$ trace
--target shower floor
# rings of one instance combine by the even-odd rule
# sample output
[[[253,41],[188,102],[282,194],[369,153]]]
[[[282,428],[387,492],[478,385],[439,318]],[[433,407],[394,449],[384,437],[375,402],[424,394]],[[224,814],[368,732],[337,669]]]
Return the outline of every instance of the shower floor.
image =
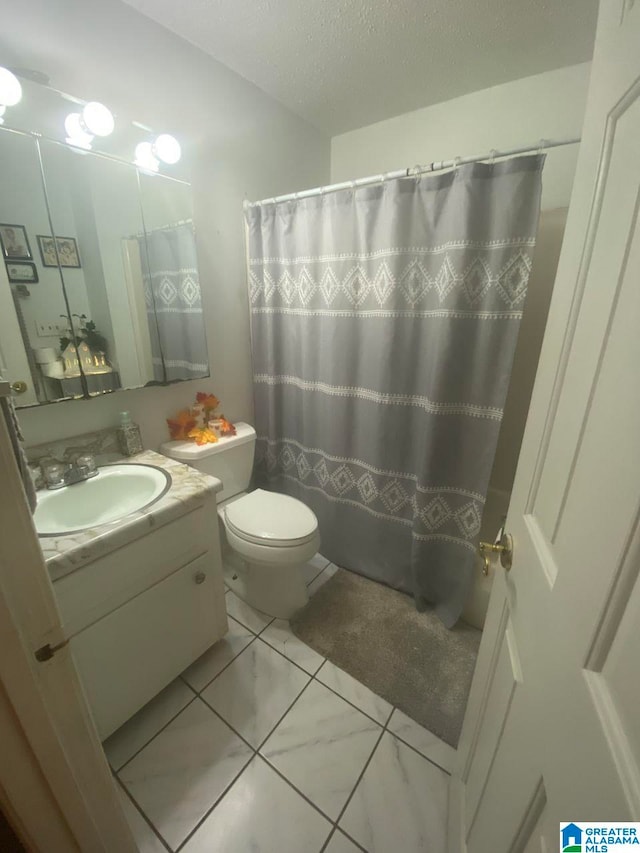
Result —
[[[452,746],[457,746],[481,637],[481,631],[461,622],[452,630],[447,630],[433,612],[417,612],[410,596],[346,570],[339,568],[291,623],[292,630],[301,640],[425,728]]]

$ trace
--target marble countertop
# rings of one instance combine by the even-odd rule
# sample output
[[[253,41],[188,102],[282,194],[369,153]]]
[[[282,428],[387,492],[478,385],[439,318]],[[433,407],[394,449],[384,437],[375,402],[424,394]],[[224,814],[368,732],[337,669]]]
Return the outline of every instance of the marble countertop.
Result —
[[[40,537],[39,540],[51,578],[55,581],[83,566],[147,534],[153,529],[182,516],[202,505],[210,494],[222,491],[222,482],[216,478],[203,474],[184,464],[151,450],[117,461],[124,463],[143,463],[161,468],[170,474],[172,482],[168,492],[154,504],[116,521],[90,528],[68,535]]]

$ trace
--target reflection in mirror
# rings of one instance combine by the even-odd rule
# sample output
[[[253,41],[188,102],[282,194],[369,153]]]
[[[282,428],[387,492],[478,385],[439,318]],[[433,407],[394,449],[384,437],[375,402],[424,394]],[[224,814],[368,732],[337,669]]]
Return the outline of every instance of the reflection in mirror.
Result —
[[[193,224],[190,185],[158,175],[151,175],[140,172],[139,177],[145,235],[136,235],[142,264],[145,298],[149,309],[155,316],[157,325],[150,324],[152,356],[154,376],[157,380],[170,382],[209,376],[208,356]]]
[[[151,362],[150,332],[142,287],[140,260],[132,254],[127,235],[143,229],[136,171],[134,166],[41,139],[40,145],[54,235],[39,238],[41,245],[46,239],[54,257],[57,250],[70,309],[75,322],[74,339],[69,343],[67,363],[74,357],[85,376],[89,393],[93,395],[123,387],[138,387],[154,380]]]
[[[16,406],[22,406],[55,400],[82,393],[81,383],[76,389],[63,388],[61,381],[64,371],[60,342],[71,327],[57,263],[45,267],[38,249],[37,234],[49,234],[50,228],[36,141],[31,137],[0,128],[0,247],[3,259],[0,263],[0,372],[8,381],[26,383],[26,390],[15,397]],[[79,314],[88,309],[87,301],[78,297],[76,304]]]

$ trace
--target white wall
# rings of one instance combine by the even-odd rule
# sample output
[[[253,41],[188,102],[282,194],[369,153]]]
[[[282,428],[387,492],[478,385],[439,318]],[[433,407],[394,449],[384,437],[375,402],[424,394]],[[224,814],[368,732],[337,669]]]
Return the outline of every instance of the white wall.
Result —
[[[399,116],[332,138],[332,181],[340,181],[455,157],[530,144],[541,139],[580,136],[588,86],[590,62],[511,82]],[[507,509],[539,356],[572,187],[578,150],[576,145],[549,151],[543,174],[542,212],[529,290],[484,514],[481,538],[493,538]],[[491,578],[485,580],[479,573],[476,588],[465,613],[468,621],[481,628],[487,607]]]
[[[222,401],[225,414],[235,420],[252,418],[249,321],[246,287],[242,199],[257,199],[324,183],[329,179],[330,140],[242,78],[125,5],[114,0],[24,0],[6,7],[0,39],[0,64],[38,69],[50,75],[53,86],[80,96],[100,100],[111,106],[120,121],[137,120],[154,128],[175,133],[183,143],[184,161],[190,167],[211,367],[211,379],[166,387],[120,392],[88,401],[66,402],[20,412],[20,419],[29,444],[103,427],[117,421],[117,411],[129,409],[142,428],[145,445],[154,447],[167,438],[165,418],[190,402],[198,389],[212,389]]]
[[[587,93],[590,63],[584,63],[510,82],[408,113],[334,137],[331,144],[331,172],[333,181],[342,181],[439,160],[531,144],[543,138],[580,136]],[[577,157],[577,145],[549,152],[544,174],[543,209],[566,207],[569,201]]]

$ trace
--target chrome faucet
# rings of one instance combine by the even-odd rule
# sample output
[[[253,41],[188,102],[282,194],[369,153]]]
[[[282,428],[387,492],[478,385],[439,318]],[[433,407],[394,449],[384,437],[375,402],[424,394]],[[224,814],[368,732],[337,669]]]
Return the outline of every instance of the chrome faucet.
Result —
[[[58,489],[85,481],[97,475],[99,471],[93,456],[89,454],[80,455],[73,463],[61,463],[55,462],[45,467],[44,472],[45,480],[47,489],[52,490]]]

